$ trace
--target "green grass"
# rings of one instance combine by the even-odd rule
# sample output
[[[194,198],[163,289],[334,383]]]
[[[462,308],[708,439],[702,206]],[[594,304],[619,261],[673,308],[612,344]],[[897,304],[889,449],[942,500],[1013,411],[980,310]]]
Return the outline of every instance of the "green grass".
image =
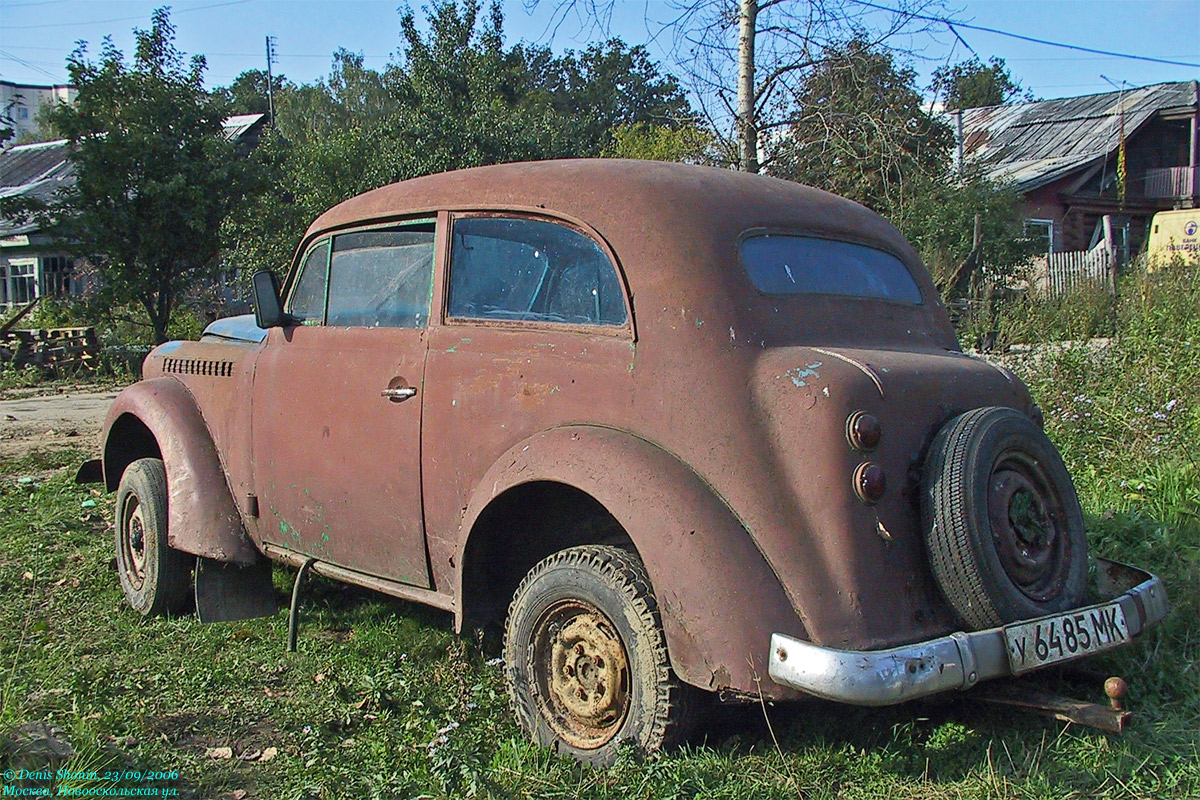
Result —
[[[205,626],[190,618],[142,620],[127,608],[111,568],[111,499],[69,482],[82,453],[36,454],[0,467],[0,733],[37,720],[60,727],[77,752],[68,769],[177,770],[178,779],[157,784],[197,798],[382,798],[437,797],[654,798],[1072,798],[1196,798],[1200,796],[1200,478],[1194,458],[1200,422],[1200,290],[1158,279],[1139,284],[1117,315],[1114,344],[1102,352],[1070,350],[1049,354],[1035,367],[1020,367],[1046,412],[1047,428],[1076,476],[1089,521],[1092,551],[1152,569],[1165,578],[1174,607],[1170,618],[1129,648],[1086,662],[1092,671],[1129,678],[1133,728],[1119,737],[958,698],[871,711],[819,703],[724,710],[690,746],[648,759],[629,751],[609,770],[588,769],[529,744],[510,718],[499,669],[476,639],[453,636],[447,615],[315,579],[306,595],[298,654],[285,653],[286,617]],[[1101,701],[1099,682],[1065,673],[1038,678],[1051,689]],[[8,747],[0,767],[37,765]],[[279,570],[276,587],[286,592],[291,573]],[[210,757],[227,746],[234,758]]]

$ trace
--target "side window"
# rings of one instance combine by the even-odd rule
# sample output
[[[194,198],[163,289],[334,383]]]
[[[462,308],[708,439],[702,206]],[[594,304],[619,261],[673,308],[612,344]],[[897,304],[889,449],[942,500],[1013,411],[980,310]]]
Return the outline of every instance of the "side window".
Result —
[[[311,250],[303,263],[300,275],[292,291],[287,311],[304,325],[320,325],[324,317],[329,256],[329,243],[326,239]]]
[[[392,229],[355,232],[334,237],[329,274],[329,296],[326,322],[328,326],[386,327],[424,327],[428,320],[431,294],[434,251],[434,224],[429,222]]]
[[[611,260],[590,237],[563,225],[539,220],[472,217],[458,219],[454,223],[448,296],[448,315],[453,317],[621,326],[627,318],[623,292]]]

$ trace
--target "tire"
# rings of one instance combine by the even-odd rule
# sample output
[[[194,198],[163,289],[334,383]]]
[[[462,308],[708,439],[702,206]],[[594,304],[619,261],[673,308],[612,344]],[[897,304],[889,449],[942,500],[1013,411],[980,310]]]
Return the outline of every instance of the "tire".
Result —
[[[930,448],[923,493],[923,525],[933,574],[947,600],[969,629],[979,630],[1063,611],[1082,605],[1085,596],[1087,573],[1087,543],[1082,511],[1071,479],[1055,447],[1032,420],[1011,408],[988,407],[972,410],[951,420],[939,431]]]
[[[506,680],[514,715],[535,742],[590,764],[604,766],[611,764],[621,743],[630,742],[645,753],[672,746],[685,739],[695,718],[701,692],[680,682],[670,667],[658,609],[645,569],[638,556],[616,547],[595,545],[565,549],[545,559],[530,571],[516,591],[509,610],[504,645]]]
[[[132,462],[124,472],[117,492],[115,535],[116,562],[121,585],[126,598],[133,609],[143,616],[180,614],[190,610],[192,595],[192,573],[195,557],[170,547],[167,540],[168,507],[166,473],[162,459],[144,458]]]

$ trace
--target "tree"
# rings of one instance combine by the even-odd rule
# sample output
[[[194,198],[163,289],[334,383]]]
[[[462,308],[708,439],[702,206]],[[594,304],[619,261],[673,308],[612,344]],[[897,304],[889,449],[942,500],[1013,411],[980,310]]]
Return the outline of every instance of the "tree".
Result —
[[[252,69],[240,73],[229,86],[216,90],[226,102],[230,114],[269,113],[268,74],[263,70]],[[291,86],[284,75],[272,75],[272,87],[276,96]]]
[[[361,56],[340,49],[328,80],[312,85],[286,86],[276,97],[276,126],[252,158],[263,171],[265,191],[255,196],[226,225],[227,238],[236,244],[230,260],[244,268],[277,268],[286,263],[301,233],[316,215],[340,200],[390,182],[446,170],[512,161],[603,155],[617,145],[614,130],[641,131],[647,126],[677,133],[690,144],[696,120],[676,79],[661,72],[643,49],[614,40],[557,58],[546,48],[504,44],[503,17],[496,2],[484,13],[479,0],[443,1],[428,5],[423,25],[411,11],[402,12],[400,58],[380,71],[365,68]]]
[[[671,127],[646,123],[634,123],[615,127],[611,130],[612,141],[603,152],[604,157],[623,158],[705,164],[713,161],[712,153],[713,138],[710,132],[695,124],[682,127]]]
[[[906,35],[927,29],[932,24],[930,10],[940,8],[940,0],[895,0],[884,5],[848,0],[736,0],[669,0],[665,20],[651,20],[647,10],[647,23],[671,30],[675,43],[675,58],[688,77],[702,114],[718,138],[729,164],[750,173],[760,171],[760,138],[795,122],[795,94],[810,74],[821,67],[827,55],[855,39],[874,47],[891,47],[908,42]],[[610,19],[615,0],[556,0],[556,15],[578,9],[602,26]]]
[[[772,173],[848,197],[893,217],[901,213],[912,192],[906,183],[915,183],[920,176],[935,176],[944,168],[953,139],[951,128],[924,111],[922,99],[915,87],[915,71],[896,65],[892,54],[863,40],[857,39],[821,54],[820,65],[809,72],[795,93],[795,120],[772,148]]]
[[[945,109],[954,110],[1001,105],[1019,101],[1030,101],[1034,99],[1031,93],[1020,85],[1006,68],[1004,60],[993,56],[986,65],[976,58],[950,66],[942,67],[934,71],[930,88],[935,97],[944,96]]]
[[[540,89],[547,93],[549,105],[577,128],[576,140],[588,154],[597,154],[614,143],[614,131],[622,128],[651,125],[665,130],[679,131],[694,125],[696,118],[676,78],[661,71],[644,46],[627,47],[620,39],[612,39],[602,44],[593,44],[580,53],[568,51],[559,59],[549,58],[549,51],[544,51],[546,64],[543,69],[535,62],[530,63],[530,74],[543,76]]]
[[[856,40],[824,54],[822,65],[809,74],[797,92],[797,120],[773,147],[772,174],[810,184],[858,201],[889,218],[918,250],[937,281],[949,291],[955,289],[955,269],[973,249],[974,215],[980,215],[983,235],[982,262],[994,276],[1009,274],[1025,263],[1033,251],[1022,230],[1019,194],[972,169],[960,174],[951,170],[949,154],[954,137],[948,125],[925,112],[913,69],[897,65],[891,53],[860,40]]]
[[[240,198],[244,185],[244,163],[234,158],[234,146],[223,137],[224,103],[205,92],[202,83],[205,60],[195,55],[187,65],[174,45],[174,29],[165,8],[154,11],[150,30],[135,30],[136,50],[132,64],[106,38],[97,63],[87,60],[84,42],[69,57],[67,67],[78,94],[75,104],[57,106],[52,115],[53,124],[69,141],[76,182],[43,211],[58,239],[96,266],[99,278],[98,299],[107,307],[133,303],[143,309],[156,342],[165,342],[173,310],[200,284],[217,276],[220,225]]]

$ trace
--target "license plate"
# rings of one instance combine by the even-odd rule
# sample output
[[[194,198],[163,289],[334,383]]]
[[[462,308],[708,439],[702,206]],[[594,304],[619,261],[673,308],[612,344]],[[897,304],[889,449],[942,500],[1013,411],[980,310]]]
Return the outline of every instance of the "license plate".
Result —
[[[1107,650],[1122,645],[1130,640],[1126,619],[1119,602],[1114,602],[1005,627],[1004,631],[1012,674],[1018,674],[1047,665]]]

